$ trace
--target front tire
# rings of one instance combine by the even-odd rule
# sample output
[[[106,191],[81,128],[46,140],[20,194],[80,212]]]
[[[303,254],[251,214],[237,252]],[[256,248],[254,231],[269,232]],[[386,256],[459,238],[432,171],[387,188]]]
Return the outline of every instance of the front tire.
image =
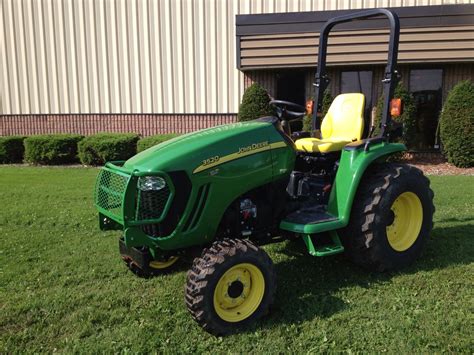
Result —
[[[188,272],[185,290],[185,299],[187,307],[195,321],[208,332],[215,335],[223,335],[248,325],[267,313],[270,306],[273,302],[276,288],[276,277],[271,259],[264,251],[247,240],[229,239],[213,242],[211,247],[203,251],[201,256],[194,259],[192,267]]]
[[[155,260],[152,256],[149,249],[146,247],[127,247],[122,237],[119,241],[119,251],[123,261],[131,272],[140,277],[144,278],[148,278],[170,272],[176,269],[180,259],[179,256],[175,255],[162,256]]]
[[[179,260],[179,256],[172,256],[165,260],[161,261],[150,261],[148,265],[142,266],[138,265],[134,260],[127,256],[122,256],[122,259],[132,273],[142,278],[150,278],[156,276],[165,274],[170,272],[175,269],[176,264]]]
[[[409,265],[419,257],[429,237],[433,224],[432,220],[434,211],[433,198],[433,192],[430,188],[429,181],[419,169],[405,164],[397,164],[386,163],[373,166],[364,176],[354,200],[349,224],[342,232],[342,241],[348,256],[357,264],[370,270],[379,271],[397,270]]]

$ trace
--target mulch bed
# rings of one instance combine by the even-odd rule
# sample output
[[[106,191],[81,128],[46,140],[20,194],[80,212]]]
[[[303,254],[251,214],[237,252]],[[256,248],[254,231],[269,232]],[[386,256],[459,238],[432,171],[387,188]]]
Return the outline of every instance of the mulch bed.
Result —
[[[402,158],[402,161],[411,165],[413,165],[420,169],[427,175],[467,175],[474,176],[474,168],[459,168],[447,162],[445,158],[441,154],[437,153],[416,153],[406,152]]]

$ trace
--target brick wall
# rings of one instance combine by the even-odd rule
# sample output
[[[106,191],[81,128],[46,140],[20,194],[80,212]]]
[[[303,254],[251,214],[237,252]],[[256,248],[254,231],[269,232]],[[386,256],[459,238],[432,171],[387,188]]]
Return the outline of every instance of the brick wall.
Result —
[[[86,135],[102,132],[134,132],[145,136],[166,133],[185,133],[223,124],[236,122],[237,118],[236,114],[123,114],[56,114],[54,115],[6,115],[0,116],[0,136],[17,135],[27,135],[61,133],[76,133]]]

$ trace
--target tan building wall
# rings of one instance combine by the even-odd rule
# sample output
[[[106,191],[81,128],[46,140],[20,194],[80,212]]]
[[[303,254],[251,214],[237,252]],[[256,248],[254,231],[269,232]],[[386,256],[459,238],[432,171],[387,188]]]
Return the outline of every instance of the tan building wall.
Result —
[[[236,69],[235,32],[235,14],[246,14],[351,9],[377,7],[389,7],[473,3],[472,0],[246,0],[6,0],[0,0],[0,114],[136,113],[236,113],[244,87],[244,76]]]

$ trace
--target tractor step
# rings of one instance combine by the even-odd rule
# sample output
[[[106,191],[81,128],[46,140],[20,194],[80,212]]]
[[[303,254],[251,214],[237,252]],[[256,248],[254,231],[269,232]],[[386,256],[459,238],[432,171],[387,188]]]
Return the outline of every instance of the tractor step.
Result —
[[[330,234],[333,244],[320,246],[315,246],[313,242],[310,234],[306,234],[302,236],[305,243],[308,249],[308,252],[313,256],[327,256],[336,254],[340,253],[344,251],[344,247],[343,247],[337,234],[335,231],[331,231]]]
[[[334,221],[338,219],[336,217],[326,212],[325,208],[321,205],[313,206],[301,209],[291,213],[285,217],[285,222],[297,224],[315,224],[325,222]]]
[[[317,256],[327,256],[341,253],[344,251],[344,247],[342,246],[330,245],[332,246],[326,246],[318,248],[315,248],[315,253],[310,255]]]

